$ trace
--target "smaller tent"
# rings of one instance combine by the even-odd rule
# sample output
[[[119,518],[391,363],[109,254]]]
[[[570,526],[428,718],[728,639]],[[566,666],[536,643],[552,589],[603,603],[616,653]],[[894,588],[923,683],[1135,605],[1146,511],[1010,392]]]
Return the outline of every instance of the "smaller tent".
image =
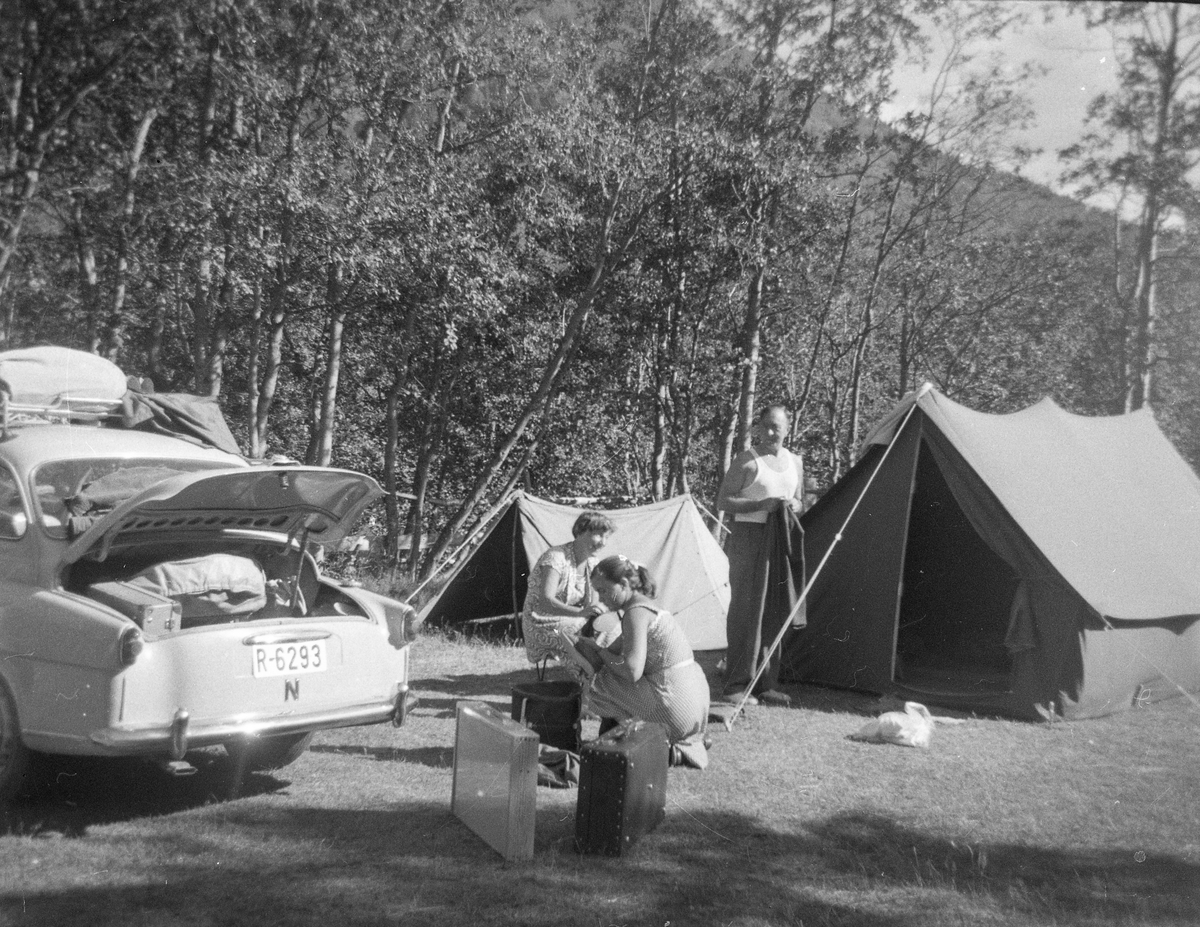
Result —
[[[690,494],[627,509],[603,510],[617,527],[600,557],[618,553],[646,566],[658,585],[657,601],[677,618],[695,650],[714,650],[726,647],[725,620],[729,602],[728,565],[724,552],[706,527]],[[421,609],[426,622],[451,626],[505,616],[515,619],[523,607],[530,568],[547,548],[572,540],[572,526],[583,508],[557,504],[518,491],[500,513],[476,547],[460,563],[435,598]]]
[[[784,640],[784,679],[895,694],[930,704],[1030,718],[1052,714],[1070,719],[1100,715],[1189,691],[1200,691],[1200,481],[1162,433],[1149,409],[1110,417],[1073,416],[1048,399],[1017,413],[994,415],[973,411],[928,388],[906,398],[875,430],[860,461],[803,516],[804,550],[810,567],[829,555],[806,600],[808,625]]]

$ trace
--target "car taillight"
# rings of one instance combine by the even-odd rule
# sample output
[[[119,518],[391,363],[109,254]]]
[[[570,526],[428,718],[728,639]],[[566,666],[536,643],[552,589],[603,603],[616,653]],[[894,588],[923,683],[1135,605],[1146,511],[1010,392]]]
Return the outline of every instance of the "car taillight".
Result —
[[[381,605],[384,611],[389,633],[389,643],[398,649],[416,640],[422,620],[414,608],[404,603],[387,600]]]
[[[140,630],[135,627],[131,627],[122,632],[119,643],[119,654],[121,663],[126,666],[132,665],[142,651],[144,643]]]
[[[423,621],[418,615],[417,611],[408,606],[404,618],[404,631],[406,640],[412,642],[416,640],[418,636],[418,631]]]

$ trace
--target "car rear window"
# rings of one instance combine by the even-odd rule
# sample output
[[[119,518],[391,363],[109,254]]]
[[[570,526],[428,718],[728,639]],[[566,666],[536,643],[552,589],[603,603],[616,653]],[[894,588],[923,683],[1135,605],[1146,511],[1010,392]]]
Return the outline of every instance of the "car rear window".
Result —
[[[61,537],[77,534],[88,522],[112,510],[115,506],[161,481],[182,474],[208,470],[227,469],[230,465],[226,462],[185,459],[136,458],[84,458],[46,462],[33,471],[32,482],[39,517],[44,527],[52,536]],[[72,522],[76,530],[68,532]]]

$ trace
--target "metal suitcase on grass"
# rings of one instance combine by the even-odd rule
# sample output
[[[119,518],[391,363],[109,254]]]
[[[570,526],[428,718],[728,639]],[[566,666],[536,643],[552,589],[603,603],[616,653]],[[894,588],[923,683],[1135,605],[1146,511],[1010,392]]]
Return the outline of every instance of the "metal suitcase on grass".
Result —
[[[533,858],[539,740],[537,734],[488,705],[474,702],[458,702],[457,709],[451,812],[507,860],[529,860]]]
[[[666,728],[661,724],[635,720],[625,722],[594,741],[584,744],[580,756],[580,776],[576,815],[576,847],[580,853],[619,856],[629,851],[639,838],[653,830],[665,817],[666,792],[669,746]]]

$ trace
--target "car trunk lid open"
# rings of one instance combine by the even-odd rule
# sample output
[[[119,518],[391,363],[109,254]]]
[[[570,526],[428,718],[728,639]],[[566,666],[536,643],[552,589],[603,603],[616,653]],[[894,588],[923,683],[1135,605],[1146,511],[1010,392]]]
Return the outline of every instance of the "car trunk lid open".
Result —
[[[170,536],[174,541],[226,529],[239,529],[278,532],[319,544],[332,544],[346,535],[364,509],[384,493],[376,481],[368,476],[344,470],[300,466],[243,468],[187,474],[160,482],[116,506],[72,541],[63,560],[72,564],[85,557],[103,561],[113,543],[137,542],[141,537]]]

